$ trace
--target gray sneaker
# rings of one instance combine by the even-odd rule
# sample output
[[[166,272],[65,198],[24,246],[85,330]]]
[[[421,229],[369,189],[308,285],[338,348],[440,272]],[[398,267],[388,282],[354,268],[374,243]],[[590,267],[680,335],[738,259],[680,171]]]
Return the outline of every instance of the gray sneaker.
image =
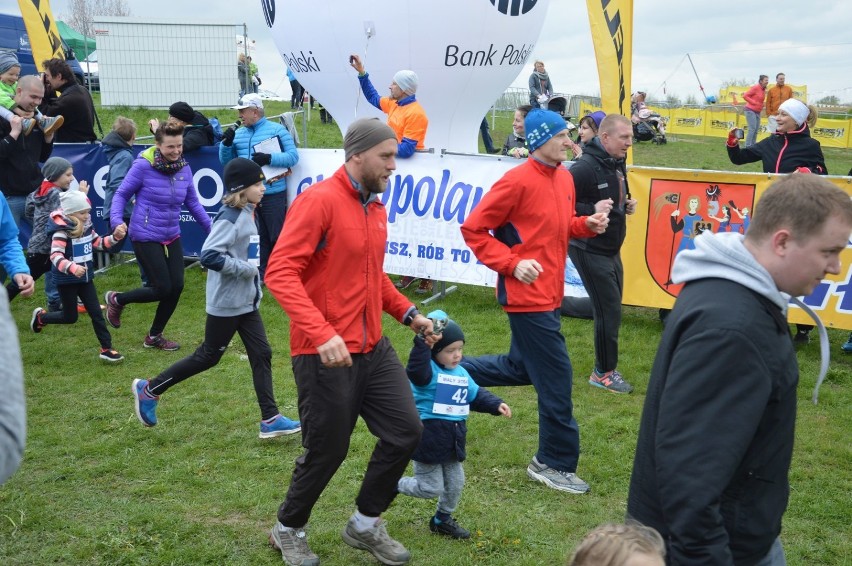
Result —
[[[307,543],[305,527],[296,529],[288,528],[277,521],[275,525],[271,530],[269,541],[272,546],[280,551],[284,562],[290,566],[319,566],[320,562],[318,557],[310,549]]]
[[[589,485],[581,479],[574,473],[557,470],[539,462],[535,456],[527,468],[527,473],[530,478],[545,484],[549,487],[558,490],[576,494],[580,494],[587,493],[590,489]]]
[[[596,371],[593,371],[589,378],[589,384],[606,390],[615,393],[631,393],[634,388],[628,382],[624,381],[623,377],[618,370],[613,370],[605,373],[603,376],[599,376]]]
[[[406,564],[410,559],[410,553],[403,545],[389,536],[386,530],[386,524],[381,518],[374,528],[361,532],[357,531],[354,526],[354,520],[350,519],[341,534],[343,541],[353,548],[367,550],[383,564],[394,566]]]

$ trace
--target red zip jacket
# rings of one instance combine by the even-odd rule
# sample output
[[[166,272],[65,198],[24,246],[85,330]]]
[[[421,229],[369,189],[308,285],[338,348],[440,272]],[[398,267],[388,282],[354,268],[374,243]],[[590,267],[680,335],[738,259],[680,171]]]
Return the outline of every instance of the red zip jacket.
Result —
[[[474,209],[460,229],[465,241],[480,261],[498,273],[497,292],[498,301],[507,312],[544,312],[559,308],[564,292],[564,271],[569,239],[573,237],[587,238],[597,235],[585,225],[586,217],[575,217],[575,191],[572,176],[561,164],[555,167],[547,165],[531,157],[523,164],[509,171],[495,184]],[[522,259],[536,259],[544,270],[533,284],[527,285],[513,277],[513,270]]]
[[[387,235],[387,217],[384,205],[377,198],[363,204],[359,191],[354,188],[344,167],[340,167],[333,176],[314,185],[296,198],[287,215],[283,230],[269,259],[264,283],[291,319],[290,331],[291,355],[317,354],[317,348],[336,335],[343,337],[350,353],[365,353],[371,351],[382,337],[381,319],[383,310],[400,321],[414,305],[397,290],[382,269]]]

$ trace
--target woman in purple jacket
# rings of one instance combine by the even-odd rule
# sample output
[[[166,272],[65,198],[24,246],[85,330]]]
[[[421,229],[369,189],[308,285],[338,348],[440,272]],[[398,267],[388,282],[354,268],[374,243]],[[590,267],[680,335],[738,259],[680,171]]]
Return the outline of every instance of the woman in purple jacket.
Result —
[[[184,286],[184,264],[179,221],[182,207],[186,207],[208,234],[211,227],[210,217],[200,203],[193,182],[193,173],[182,156],[183,126],[169,122],[160,125],[155,133],[155,145],[139,154],[115,194],[110,209],[110,223],[113,228],[123,224],[123,213],[126,203],[135,196],[136,202],[131,218],[128,233],[137,259],[148,278],[148,286],[125,292],[108,291],[105,295],[108,323],[116,329],[121,326],[121,314],[126,304],[159,302],[150,330],[144,341],[144,347],[170,351],[179,349],[179,343],[164,338],[162,333],[176,307]]]

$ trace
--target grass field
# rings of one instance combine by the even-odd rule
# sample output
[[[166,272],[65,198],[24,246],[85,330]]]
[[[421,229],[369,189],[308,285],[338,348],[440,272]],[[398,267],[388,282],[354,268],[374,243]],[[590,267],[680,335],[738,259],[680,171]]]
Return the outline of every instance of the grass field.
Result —
[[[30,314],[43,296],[40,283],[34,299],[18,299],[11,305],[19,328],[26,375],[29,426],[28,447],[21,470],[0,489],[0,565],[281,564],[280,554],[266,547],[266,536],[288,485],[293,462],[301,451],[298,438],[257,439],[258,413],[243,345],[236,339],[217,367],[177,386],[161,397],[158,427],[145,430],[134,417],[130,385],[133,378],[152,376],[194,349],[203,335],[205,273],[190,267],[183,296],[166,334],[184,345],[180,351],[169,353],[144,349],[141,343],[153,315],[153,305],[132,305],[125,311],[122,329],[112,331],[115,347],[127,357],[123,364],[108,367],[97,360],[97,344],[85,315],[76,326],[51,326],[37,336],[28,331]],[[400,496],[386,515],[390,532],[411,550],[413,565],[559,565],[585,533],[601,522],[622,520],[636,436],[649,373],[661,331],[655,310],[626,307],[621,336],[621,370],[637,389],[631,396],[613,396],[585,384],[593,363],[592,321],[563,319],[563,329],[575,369],[573,400],[582,438],[581,476],[592,485],[592,493],[582,496],[559,493],[527,480],[525,470],[537,440],[536,398],[532,388],[495,388],[513,409],[512,420],[474,413],[469,423],[467,485],[456,517],[475,534],[470,541],[452,541],[430,535],[426,526],[435,503]],[[801,377],[796,446],[791,474],[792,494],[782,534],[790,565],[852,565],[852,487],[850,423],[852,419],[852,358],[839,353],[846,332],[830,331],[833,361],[817,407],[809,401],[820,361],[816,343],[799,350]],[[373,557],[345,546],[338,535],[350,513],[374,439],[359,422],[349,456],[317,504],[310,525],[310,544],[326,565],[375,565]],[[509,340],[506,319],[489,289],[461,285],[459,291],[430,306],[444,309],[461,324],[467,336],[466,352],[473,355],[506,351]],[[681,139],[660,147],[642,143],[636,150],[636,164],[732,170],[720,139]],[[295,390],[289,361],[288,318],[268,295],[261,308],[272,345],[276,394],[283,413],[295,417]],[[97,278],[98,290],[129,289],[139,282],[134,265],[122,265]],[[314,119],[310,125],[311,147],[340,144],[339,131]],[[386,318],[386,330],[404,361],[410,348],[411,332]],[[850,152],[825,151],[830,170],[849,169]],[[497,145],[508,135],[508,118],[502,117],[493,135]],[[143,124],[151,114],[142,109],[124,112]]]

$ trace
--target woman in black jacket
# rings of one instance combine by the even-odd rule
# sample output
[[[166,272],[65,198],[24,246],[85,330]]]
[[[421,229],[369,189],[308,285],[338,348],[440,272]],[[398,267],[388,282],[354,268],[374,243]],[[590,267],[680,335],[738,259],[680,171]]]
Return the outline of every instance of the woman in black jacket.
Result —
[[[727,144],[728,154],[731,162],[738,165],[762,160],[764,173],[789,173],[798,172],[824,175],[828,173],[819,141],[811,138],[809,128],[815,124],[818,115],[815,109],[796,99],[788,99],[781,104],[777,116],[777,130],[773,135],[747,148],[740,147],[733,128],[729,133]],[[798,344],[805,344],[809,342],[809,333],[814,327],[810,325],[796,324],[797,331],[793,341]]]

